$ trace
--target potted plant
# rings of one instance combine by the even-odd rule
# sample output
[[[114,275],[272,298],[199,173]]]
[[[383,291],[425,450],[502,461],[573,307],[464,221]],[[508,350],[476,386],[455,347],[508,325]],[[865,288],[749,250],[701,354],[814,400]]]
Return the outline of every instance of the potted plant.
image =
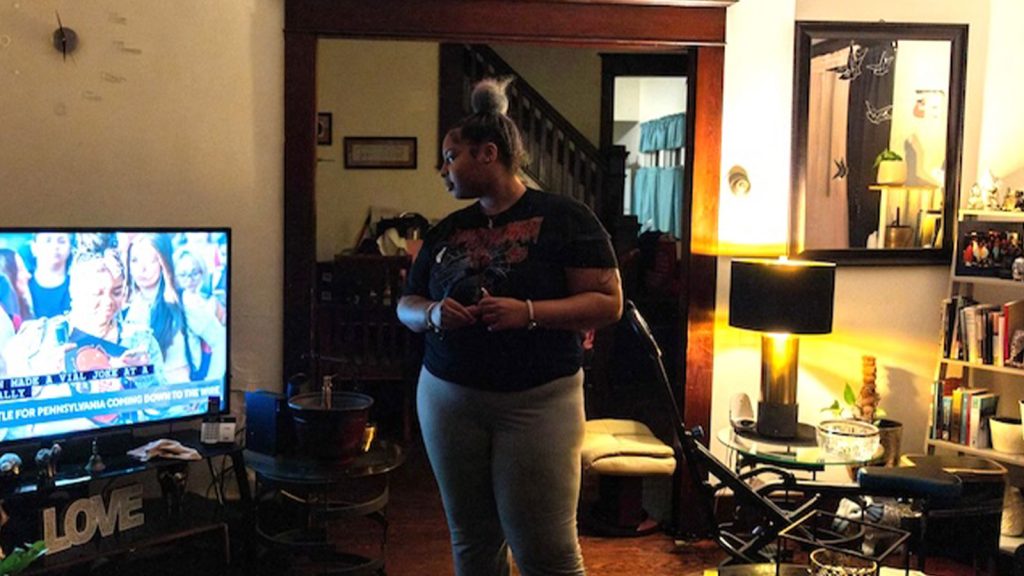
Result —
[[[902,429],[902,423],[886,418],[887,414],[879,405],[881,398],[877,391],[876,382],[877,372],[875,358],[871,356],[862,356],[862,369],[863,383],[856,394],[848,381],[845,386],[842,403],[838,400],[824,410],[832,413],[835,417],[853,419],[871,423],[879,428],[880,442],[883,448],[882,456],[871,462],[895,467],[900,456]]]
[[[887,147],[878,154],[874,161],[874,167],[877,171],[876,182],[880,184],[904,184],[907,174],[906,165],[902,156]]]
[[[18,574],[24,570],[33,562],[47,552],[44,541],[40,540],[26,547],[17,547],[12,551],[4,556],[0,562],[0,576],[9,576]]]

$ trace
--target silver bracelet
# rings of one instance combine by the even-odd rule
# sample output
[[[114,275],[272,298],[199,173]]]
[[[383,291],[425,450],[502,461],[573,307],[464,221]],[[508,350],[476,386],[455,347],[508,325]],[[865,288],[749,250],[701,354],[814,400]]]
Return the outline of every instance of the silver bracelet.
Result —
[[[436,333],[441,333],[441,327],[433,323],[432,318],[433,310],[442,302],[438,301],[433,301],[426,309],[425,322],[427,329]]]
[[[526,330],[535,330],[538,326],[538,322],[536,321],[533,303],[531,299],[525,299],[528,309],[528,322],[526,326]]]

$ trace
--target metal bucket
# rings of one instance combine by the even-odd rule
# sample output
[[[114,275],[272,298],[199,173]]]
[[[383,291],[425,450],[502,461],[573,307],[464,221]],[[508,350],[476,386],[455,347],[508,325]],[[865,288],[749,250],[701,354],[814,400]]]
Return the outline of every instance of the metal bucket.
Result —
[[[347,464],[363,451],[363,439],[369,418],[369,412],[374,402],[372,397],[361,393],[342,391],[336,391],[331,394],[330,407],[325,406],[323,397],[319,392],[299,394],[290,399],[288,403],[292,415],[299,453],[308,457],[323,460],[334,460],[341,464]]]

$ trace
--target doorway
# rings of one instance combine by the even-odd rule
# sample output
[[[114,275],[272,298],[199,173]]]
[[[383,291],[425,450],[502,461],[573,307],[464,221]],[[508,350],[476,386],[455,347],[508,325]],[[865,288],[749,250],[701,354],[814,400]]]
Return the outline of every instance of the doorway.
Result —
[[[657,230],[681,237],[682,221],[689,219],[680,207],[686,164],[686,119],[689,85],[688,79],[690,62],[687,53],[653,54],[602,54],[602,95],[600,144],[603,151],[616,146],[624,146],[626,154],[623,194],[621,205],[624,214],[636,216],[641,232]],[[670,167],[675,174],[660,174]],[[668,130],[671,135],[672,142],[664,140]],[[661,182],[668,188],[658,193]]]
[[[684,414],[688,425],[709,427],[713,365],[713,325],[717,261],[713,251],[717,238],[717,218],[720,171],[722,103],[726,9],[731,0],[696,0],[682,4],[643,1],[590,3],[571,0],[540,2],[532,0],[436,0],[427,4],[416,0],[390,0],[385,8],[357,0],[287,0],[285,7],[284,293],[284,374],[306,371],[310,364],[316,272],[316,203],[315,199],[317,106],[316,89],[317,40],[322,37],[400,38],[457,42],[532,42],[587,46],[620,51],[636,49],[688,50],[689,80],[688,109],[693,117],[688,122],[690,176],[685,184],[685,205],[691,215],[679,243],[686,265],[679,271],[688,290],[674,302],[680,318],[681,337],[670,350],[685,368],[678,381],[688,391]],[[688,508],[688,497],[679,501],[680,510]]]

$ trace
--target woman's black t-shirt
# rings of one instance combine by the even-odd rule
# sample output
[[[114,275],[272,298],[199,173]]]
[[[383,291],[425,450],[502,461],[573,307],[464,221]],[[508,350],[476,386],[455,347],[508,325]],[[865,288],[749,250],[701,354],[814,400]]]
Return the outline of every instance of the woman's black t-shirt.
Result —
[[[466,305],[477,302],[484,287],[490,295],[535,301],[567,297],[566,268],[615,268],[617,264],[607,233],[588,207],[564,197],[529,189],[512,207],[490,218],[483,213],[478,203],[456,211],[429,230],[407,280],[404,294],[424,296],[437,302],[448,296]],[[572,330],[518,329],[488,332],[483,322],[467,328],[427,334],[424,365],[435,376],[467,387],[497,391],[521,391],[576,372],[582,364],[581,333]]]

